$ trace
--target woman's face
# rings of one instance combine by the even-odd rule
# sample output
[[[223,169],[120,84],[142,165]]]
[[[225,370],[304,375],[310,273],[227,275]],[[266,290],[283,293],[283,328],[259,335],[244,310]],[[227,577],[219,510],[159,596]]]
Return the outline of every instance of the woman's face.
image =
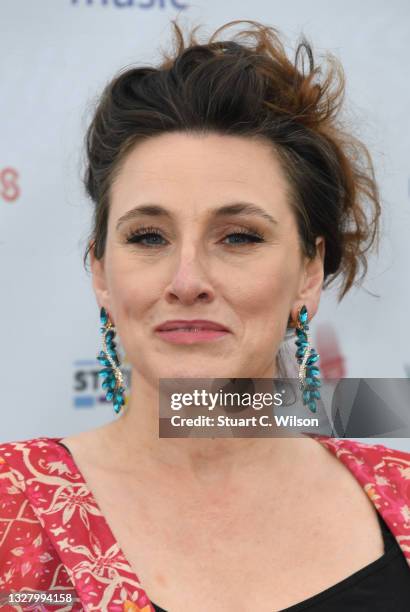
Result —
[[[310,320],[317,310],[323,279],[323,240],[315,260],[309,261],[302,256],[294,214],[288,202],[287,184],[275,155],[267,143],[240,136],[204,135],[173,133],[154,137],[133,147],[112,186],[105,257],[99,261],[92,256],[93,281],[99,305],[105,307],[115,325],[128,361],[138,374],[150,379],[182,377],[270,377],[276,374],[275,357],[286,330],[289,316],[295,317],[299,306],[306,304]],[[228,332],[212,340],[201,341],[191,333],[187,343],[171,342],[168,334],[158,333],[155,328],[167,320],[185,320],[202,319],[214,321],[226,327]]]

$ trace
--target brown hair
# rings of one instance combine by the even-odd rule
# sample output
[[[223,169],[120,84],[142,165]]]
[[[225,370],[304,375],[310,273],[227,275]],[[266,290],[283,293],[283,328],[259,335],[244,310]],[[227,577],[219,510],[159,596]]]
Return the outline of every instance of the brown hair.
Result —
[[[172,20],[176,43],[171,55],[164,53],[159,67],[142,66],[120,71],[104,89],[86,136],[87,166],[85,176],[86,191],[94,203],[93,228],[84,257],[84,265],[92,247],[97,259],[103,258],[106,242],[110,188],[129,150],[141,140],[167,132],[213,133],[265,138],[272,143],[289,183],[290,203],[295,211],[299,235],[304,254],[313,258],[316,252],[315,237],[325,237],[324,288],[341,274],[340,301],[354,283],[361,263],[363,279],[367,271],[367,252],[377,240],[379,231],[380,201],[371,158],[367,147],[350,133],[344,131],[339,115],[344,95],[344,73],[340,62],[330,54],[325,55],[329,66],[325,76],[315,62],[311,45],[303,36],[297,47],[293,64],[288,58],[277,29],[246,19],[231,21],[217,29],[206,43],[201,44],[194,38],[198,25],[191,31],[188,46],[176,20]],[[228,40],[216,41],[216,36],[230,26],[244,23],[251,25]],[[250,40],[238,42],[241,37]],[[305,71],[305,58],[309,67]]]

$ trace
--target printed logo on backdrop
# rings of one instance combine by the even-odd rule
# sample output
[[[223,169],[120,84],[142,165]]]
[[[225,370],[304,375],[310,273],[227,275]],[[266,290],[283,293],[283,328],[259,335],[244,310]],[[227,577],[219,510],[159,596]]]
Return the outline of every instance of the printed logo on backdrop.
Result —
[[[93,359],[89,360],[85,359],[74,361],[73,366],[73,405],[74,409],[83,409],[98,408],[102,404],[106,404],[112,407],[112,403],[107,401],[105,397],[105,392],[101,385],[103,381],[99,375],[101,368],[101,364],[96,360]],[[126,386],[126,390],[130,388],[130,383],[131,371],[126,358],[121,358],[121,368]]]
[[[323,378],[342,378],[347,375],[346,358],[343,353],[337,331],[331,323],[319,323],[317,327],[317,331],[314,344],[320,356],[320,364],[321,374]]]
[[[318,323],[314,344],[317,348],[320,358],[320,365],[322,378],[326,379],[337,378],[345,378],[347,375],[347,361],[346,357],[343,353],[340,340],[337,331],[331,323]],[[410,378],[410,363],[404,362],[403,366],[406,378]],[[410,181],[409,188],[410,190]]]
[[[19,198],[20,194],[20,187],[18,182],[19,178],[19,174],[15,168],[11,167],[0,168],[0,199],[6,202],[13,202]]]
[[[151,9],[160,8],[158,9],[174,8],[181,10],[188,9],[188,4],[175,0],[145,0],[145,3],[141,0],[71,0],[71,5],[84,6],[110,6],[116,8],[130,8]]]

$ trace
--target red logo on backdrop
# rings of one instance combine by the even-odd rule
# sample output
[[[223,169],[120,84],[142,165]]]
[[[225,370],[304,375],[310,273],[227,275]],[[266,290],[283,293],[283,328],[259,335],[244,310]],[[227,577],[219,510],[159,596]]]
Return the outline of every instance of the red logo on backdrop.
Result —
[[[317,329],[316,337],[317,341],[317,351],[320,355],[320,359],[319,366],[321,371],[321,375],[324,379],[333,378],[342,378],[346,376],[346,367],[345,358],[342,352],[336,330],[329,324],[320,324]]]
[[[1,199],[7,202],[13,202],[19,197],[20,193],[20,188],[18,184],[19,174],[15,168],[7,167],[0,170],[0,199]]]

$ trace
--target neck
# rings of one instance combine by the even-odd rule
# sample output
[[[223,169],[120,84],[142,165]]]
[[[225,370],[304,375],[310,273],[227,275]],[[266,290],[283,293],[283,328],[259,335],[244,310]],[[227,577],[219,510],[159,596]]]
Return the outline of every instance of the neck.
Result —
[[[123,413],[117,420],[102,428],[107,451],[116,455],[115,461],[121,471],[132,473],[143,466],[171,480],[196,482],[209,485],[247,480],[256,477],[261,471],[262,466],[273,477],[270,467],[274,466],[279,478],[283,480],[283,474],[288,472],[291,466],[301,460],[305,449],[316,445],[310,439],[300,438],[159,438],[158,381],[150,382],[133,372],[131,378],[131,390],[128,403]]]

